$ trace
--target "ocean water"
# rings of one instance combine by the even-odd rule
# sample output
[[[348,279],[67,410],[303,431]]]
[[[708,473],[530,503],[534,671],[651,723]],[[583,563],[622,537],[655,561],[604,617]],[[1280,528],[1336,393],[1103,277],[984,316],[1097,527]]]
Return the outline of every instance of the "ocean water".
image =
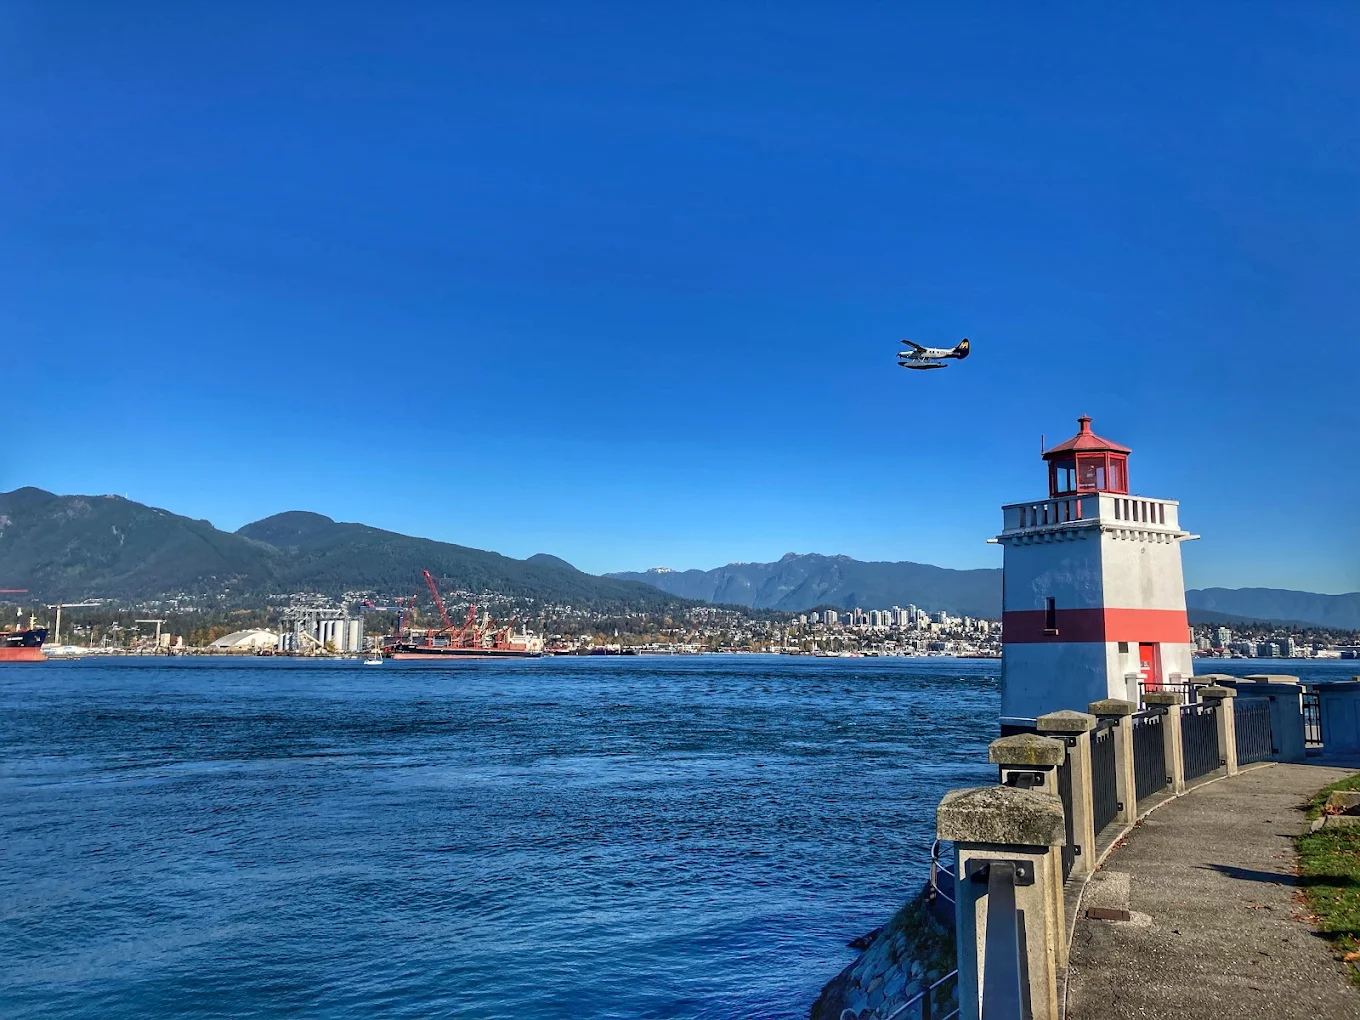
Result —
[[[925,879],[935,804],[947,788],[991,781],[985,750],[998,711],[997,661],[702,656],[449,664],[197,659],[90,660],[0,667],[0,1013],[7,1017],[152,1017],[803,1018],[821,986],[855,956],[844,943],[881,923]]]

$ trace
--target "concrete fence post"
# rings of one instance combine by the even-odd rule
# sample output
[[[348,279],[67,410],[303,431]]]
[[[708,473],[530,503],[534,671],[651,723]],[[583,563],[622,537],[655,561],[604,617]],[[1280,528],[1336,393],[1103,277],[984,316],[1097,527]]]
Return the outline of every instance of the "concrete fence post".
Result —
[[[1068,749],[1062,740],[1031,733],[1023,733],[997,739],[989,743],[988,760],[999,767],[999,781],[1003,786],[1031,790],[1050,797],[1062,810],[1056,772],[1065,759]],[[1053,899],[1050,908],[1056,918],[1064,918],[1062,899],[1062,862],[1060,853],[1053,855],[1053,865],[1056,869],[1048,885]],[[1067,964],[1067,939],[1060,937],[1057,965],[1064,968]]]
[[[1164,755],[1170,791],[1175,796],[1181,796],[1185,790],[1183,745],[1181,731],[1181,716],[1180,707],[1184,701],[1184,695],[1176,692],[1152,691],[1144,693],[1143,701],[1148,707],[1162,707],[1168,709],[1163,717]]]
[[[1073,862],[1073,875],[1085,875],[1094,870],[1095,844],[1094,809],[1090,734],[1097,724],[1096,716],[1072,710],[1062,710],[1039,716],[1036,722],[1041,735],[1063,740],[1067,747],[1071,764],[1072,798],[1072,831],[1076,855]]]
[[[1104,699],[1089,703],[1087,710],[1101,721],[1109,719],[1114,722],[1113,731],[1117,797],[1119,804],[1116,821],[1126,824],[1132,824],[1137,819],[1137,802],[1132,716],[1136,710],[1136,703],[1120,699]]]
[[[1066,749],[1063,741],[1032,733],[1022,733],[993,740],[988,747],[988,761],[999,766],[999,781],[1001,785],[1030,789],[1055,797],[1059,797],[1056,774],[1057,768],[1064,760]]]
[[[1226,774],[1233,777],[1239,773],[1237,754],[1234,703],[1236,691],[1223,686],[1206,686],[1198,691],[1199,698],[1205,702],[1216,706],[1215,712],[1219,757],[1226,767]]]
[[[1015,869],[1014,903],[1022,950],[1021,975],[1029,996],[1027,1016],[1035,1020],[1058,1020],[1057,979],[1066,940],[1063,911],[1060,850],[1065,840],[1065,821],[1060,799],[1034,789],[999,786],[955,790],[945,795],[937,810],[937,838],[952,841],[955,847],[956,887],[956,937],[960,1020],[979,1020],[986,976],[989,865],[995,864]]]

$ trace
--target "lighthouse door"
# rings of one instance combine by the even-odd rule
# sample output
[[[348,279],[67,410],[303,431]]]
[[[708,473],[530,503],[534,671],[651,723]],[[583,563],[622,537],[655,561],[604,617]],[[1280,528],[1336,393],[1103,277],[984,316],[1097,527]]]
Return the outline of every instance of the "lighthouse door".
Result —
[[[1139,643],[1139,656],[1140,672],[1144,691],[1160,690],[1162,685],[1161,681],[1160,658],[1158,645],[1154,643]]]

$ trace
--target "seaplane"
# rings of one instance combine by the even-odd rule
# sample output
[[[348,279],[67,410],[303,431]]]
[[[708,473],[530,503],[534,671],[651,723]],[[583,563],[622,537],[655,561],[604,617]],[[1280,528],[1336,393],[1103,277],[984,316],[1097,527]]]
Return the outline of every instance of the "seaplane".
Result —
[[[909,340],[904,339],[900,342],[911,349],[898,352],[898,364],[902,367],[915,370],[941,369],[946,367],[945,360],[961,360],[969,356],[970,342],[966,337],[954,348],[929,348]]]

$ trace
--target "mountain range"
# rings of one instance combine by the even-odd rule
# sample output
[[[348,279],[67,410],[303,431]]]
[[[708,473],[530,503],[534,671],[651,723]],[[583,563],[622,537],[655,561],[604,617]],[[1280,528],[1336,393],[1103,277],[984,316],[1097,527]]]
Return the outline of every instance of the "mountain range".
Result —
[[[772,610],[802,612],[822,606],[844,609],[916,605],[924,609],[991,618],[1001,615],[1001,569],[956,570],[911,562],[865,562],[842,556],[789,553],[774,563],[733,563],[713,569],[676,571],[665,568],[605,575],[622,580],[644,581],[679,597]],[[1192,623],[1225,623],[1276,622],[1360,630],[1360,593],[1333,595],[1267,588],[1188,590],[1185,595]]]
[[[43,601],[73,601],[91,597],[137,600],[182,594],[224,596],[234,603],[274,594],[313,591],[337,596],[347,591],[368,590],[391,594],[414,590],[422,584],[421,568],[429,569],[447,588],[498,593],[594,609],[659,609],[679,601],[650,585],[587,574],[554,556],[541,554],[521,560],[488,551],[399,534],[361,524],[341,523],[316,513],[291,510],[226,533],[205,520],[195,520],[117,496],[61,496],[30,487],[0,494],[0,587],[26,589]]]
[[[484,550],[401,534],[304,511],[280,513],[227,533],[210,524],[116,496],[61,496],[29,487],[0,494],[0,588],[25,588],[44,601],[73,601],[90,597],[138,600],[183,594],[223,596],[230,602],[248,602],[274,593],[372,591],[389,595],[417,589],[425,567],[450,589],[487,591],[598,610],[654,610],[692,600],[798,613],[823,606],[867,609],[914,604],[929,611],[994,618],[1000,614],[1001,569],[958,570],[911,562],[865,562],[842,556],[791,553],[772,563],[734,563],[710,570],[653,570],[592,576],[545,552],[521,560]],[[1277,621],[1360,630],[1360,593],[1333,595],[1265,588],[1188,590],[1192,622],[1218,623]]]
[[[952,614],[996,618],[1001,614],[1001,569],[958,570],[911,562],[865,562],[845,556],[789,553],[774,563],[733,563],[715,569],[675,571],[664,568],[605,575],[616,579],[646,582],[679,597],[772,610],[801,612],[821,606],[844,608],[883,608],[913,604],[930,611],[943,610]]]

